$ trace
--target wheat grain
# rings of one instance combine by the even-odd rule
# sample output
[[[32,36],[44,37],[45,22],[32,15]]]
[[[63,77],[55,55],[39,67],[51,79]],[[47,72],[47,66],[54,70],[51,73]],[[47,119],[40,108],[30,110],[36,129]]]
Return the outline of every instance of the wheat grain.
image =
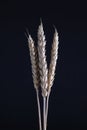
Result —
[[[53,41],[51,52],[51,60],[49,68],[48,77],[48,90],[49,92],[53,84],[55,73],[56,66],[57,62],[58,54],[58,45],[59,43],[58,38],[58,34],[56,28],[55,31]]]
[[[46,59],[45,50],[46,40],[45,42],[45,37],[43,29],[43,27],[42,22],[39,26],[38,31],[38,50],[39,62],[39,66],[40,78],[41,84],[42,94],[43,96],[47,96],[47,86],[48,88],[47,78],[48,72]]]

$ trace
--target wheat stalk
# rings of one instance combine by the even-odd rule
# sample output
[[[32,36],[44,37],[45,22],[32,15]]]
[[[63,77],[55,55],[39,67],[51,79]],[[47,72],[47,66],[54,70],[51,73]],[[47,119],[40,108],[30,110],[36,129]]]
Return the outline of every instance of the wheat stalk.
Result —
[[[48,72],[48,92],[47,99],[46,112],[46,126],[47,124],[47,119],[48,113],[49,99],[50,94],[51,90],[51,88],[53,84],[55,73],[56,67],[58,56],[58,46],[59,42],[58,39],[59,41],[58,34],[56,28],[55,29],[55,33],[54,34],[52,47],[51,52],[51,60]]]
[[[46,42],[43,28],[42,21],[40,25],[39,24],[38,33],[38,51],[39,61],[39,65],[40,79],[41,85],[40,83],[42,92],[43,100],[43,130],[46,130],[46,98],[47,94],[48,80],[48,72],[46,58],[45,52],[46,52],[45,48]]]
[[[28,41],[28,45],[30,53],[31,62],[32,66],[32,73],[33,81],[36,92],[37,102],[38,108],[39,122],[39,129],[42,130],[41,119],[41,114],[40,107],[39,94],[39,84],[40,86],[39,81],[40,83],[39,75],[39,71],[38,60],[38,56],[37,49],[34,44],[34,42],[30,35],[29,34]]]

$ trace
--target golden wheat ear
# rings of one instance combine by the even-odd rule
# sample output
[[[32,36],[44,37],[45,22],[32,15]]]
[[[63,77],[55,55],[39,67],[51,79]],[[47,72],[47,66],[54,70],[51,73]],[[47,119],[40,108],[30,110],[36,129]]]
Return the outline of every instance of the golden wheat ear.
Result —
[[[58,56],[58,51],[59,39],[58,34],[56,28],[55,29],[55,33],[54,34],[52,47],[51,52],[51,59],[49,68],[48,73],[48,91],[50,91],[54,81],[54,79],[56,67]]]
[[[33,81],[35,89],[38,89],[39,85],[40,87],[39,80],[39,71],[38,60],[38,56],[37,49],[34,44],[34,42],[31,36],[29,34],[28,41],[28,45],[30,53],[31,65],[32,69],[32,73]]]
[[[47,92],[48,82],[47,77],[48,73],[47,64],[45,52],[46,52],[45,48],[46,42],[44,33],[42,21],[40,25],[39,24],[38,33],[38,52],[39,62],[39,66],[40,80],[40,84],[41,82],[40,86],[41,84],[42,94],[44,97],[47,96]]]

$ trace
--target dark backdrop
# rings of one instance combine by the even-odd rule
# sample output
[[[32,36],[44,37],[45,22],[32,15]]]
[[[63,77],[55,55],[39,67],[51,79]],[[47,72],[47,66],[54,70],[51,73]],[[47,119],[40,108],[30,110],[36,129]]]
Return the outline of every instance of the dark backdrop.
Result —
[[[6,128],[16,129],[24,129],[26,130],[33,129],[31,130],[38,129],[38,120],[36,98],[35,91],[33,85],[32,77],[30,60],[27,42],[27,39],[25,35],[26,28],[28,28],[30,34],[31,34],[35,41],[37,41],[37,29],[40,22],[40,18],[42,18],[43,23],[47,41],[46,51],[48,64],[50,60],[50,50],[52,42],[52,39],[54,31],[53,25],[55,25],[59,33],[59,42],[60,40],[59,49],[59,56],[58,60],[55,81],[52,90],[50,98],[49,110],[48,123],[48,130],[63,130],[67,129],[72,130],[83,130],[87,128],[87,22],[86,3],[67,1],[45,1],[47,2],[39,1],[8,1],[4,1],[0,2],[0,129]]]

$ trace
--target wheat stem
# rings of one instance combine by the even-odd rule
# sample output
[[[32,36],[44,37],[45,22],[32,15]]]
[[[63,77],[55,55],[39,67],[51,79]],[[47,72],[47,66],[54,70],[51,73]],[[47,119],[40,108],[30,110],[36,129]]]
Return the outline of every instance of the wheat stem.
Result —
[[[47,127],[47,119],[48,115],[49,103],[50,91],[47,96],[46,105],[46,129]]]
[[[39,122],[39,130],[42,130],[42,126],[41,119],[41,111],[40,104],[39,95],[39,91],[40,90],[36,89],[36,93],[37,99],[38,110]]]
[[[46,130],[46,97],[43,97],[43,130]]]

